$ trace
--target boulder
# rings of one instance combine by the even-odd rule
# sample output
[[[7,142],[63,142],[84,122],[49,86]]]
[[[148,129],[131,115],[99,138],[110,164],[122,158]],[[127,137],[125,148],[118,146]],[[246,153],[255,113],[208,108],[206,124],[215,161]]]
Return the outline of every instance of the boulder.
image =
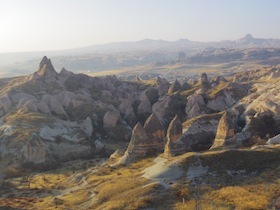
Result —
[[[88,116],[85,120],[80,123],[80,126],[81,128],[88,137],[90,138],[92,134],[93,130],[92,120],[91,120]]]
[[[118,111],[107,111],[104,116],[103,119],[103,126],[106,127],[112,127],[116,126],[116,125],[120,118],[120,115]]]
[[[59,102],[55,96],[49,95],[47,94],[43,96],[42,101],[49,106],[49,110],[55,115],[63,116],[63,117],[67,116],[67,115],[63,107],[60,102]]]

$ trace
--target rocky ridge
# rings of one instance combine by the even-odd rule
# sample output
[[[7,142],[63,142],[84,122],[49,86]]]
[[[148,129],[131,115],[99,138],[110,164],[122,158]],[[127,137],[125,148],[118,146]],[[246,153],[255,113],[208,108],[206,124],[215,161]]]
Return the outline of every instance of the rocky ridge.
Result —
[[[79,74],[74,74],[64,68],[57,74],[49,58],[44,57],[40,63],[38,71],[29,76],[0,80],[0,115],[1,119],[0,128],[0,156],[3,163],[14,164],[18,166],[28,163],[45,164],[54,164],[62,161],[99,156],[104,156],[111,152],[110,142],[130,142],[125,154],[129,162],[147,155],[157,155],[163,152],[168,156],[176,155],[175,149],[182,152],[206,150],[217,145],[218,139],[225,143],[223,148],[228,148],[226,142],[234,137],[233,146],[237,147],[254,145],[256,138],[267,140],[279,134],[279,117],[280,113],[278,96],[279,88],[279,69],[275,68],[260,69],[237,74],[226,78],[219,76],[215,78],[209,78],[205,73],[201,75],[200,81],[192,83],[187,80],[182,86],[178,80],[171,84],[163,78],[158,77],[148,83],[140,80],[132,82],[122,81],[114,76],[100,78]],[[223,111],[230,112],[234,121],[230,121],[227,116],[222,116]],[[141,146],[144,150],[138,150]],[[181,135],[181,125],[183,130]]]

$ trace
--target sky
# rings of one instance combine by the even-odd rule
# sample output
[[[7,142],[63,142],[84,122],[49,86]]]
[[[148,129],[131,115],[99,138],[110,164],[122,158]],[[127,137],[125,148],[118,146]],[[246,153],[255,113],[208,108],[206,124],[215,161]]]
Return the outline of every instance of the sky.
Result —
[[[279,16],[280,4],[280,0],[46,0],[0,0],[0,52],[39,51],[69,49],[113,42],[126,41],[136,41],[148,38],[151,39],[160,39],[172,41],[184,38],[194,41],[209,41],[234,40],[242,37],[249,33],[255,37],[264,38],[280,38],[280,20]]]

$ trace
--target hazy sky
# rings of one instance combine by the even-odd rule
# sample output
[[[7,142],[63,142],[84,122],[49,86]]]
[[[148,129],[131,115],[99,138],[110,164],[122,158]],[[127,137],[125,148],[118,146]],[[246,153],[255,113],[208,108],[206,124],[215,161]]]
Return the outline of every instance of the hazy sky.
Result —
[[[280,38],[280,20],[279,16],[280,6],[280,0],[0,0],[0,52],[26,51],[49,50],[73,48],[119,41],[134,41],[149,38],[153,39],[176,40],[182,38],[186,38],[195,41],[216,41],[228,39],[232,40],[240,38],[249,32],[256,37],[269,38]]]

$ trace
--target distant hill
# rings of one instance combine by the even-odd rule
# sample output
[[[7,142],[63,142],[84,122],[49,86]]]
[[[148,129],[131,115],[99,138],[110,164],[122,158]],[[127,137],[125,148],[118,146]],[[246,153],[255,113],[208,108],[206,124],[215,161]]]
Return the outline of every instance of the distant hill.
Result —
[[[0,67],[1,77],[6,76],[15,76],[28,74],[35,70],[37,64],[44,55],[47,55],[53,58],[54,65],[61,69],[67,62],[67,68],[75,72],[83,72],[88,71],[92,72],[117,69],[137,66],[142,65],[164,65],[190,58],[191,62],[194,60],[201,59],[199,55],[223,49],[227,49],[226,52],[227,59],[236,59],[235,57],[229,58],[228,56],[232,55],[232,52],[227,52],[233,49],[237,52],[240,52],[245,49],[252,49],[257,50],[267,48],[271,49],[280,48],[280,39],[271,39],[255,38],[250,34],[248,34],[242,38],[232,41],[228,40],[217,42],[201,42],[191,41],[187,39],[182,39],[175,41],[156,40],[146,39],[134,42],[118,42],[100,45],[96,45],[74,49],[53,51],[29,52],[5,53],[0,53]],[[267,57],[271,56],[271,52],[270,54],[261,57]],[[223,58],[223,56],[219,56],[219,58]],[[243,60],[244,55],[241,56]],[[215,63],[217,60],[215,57]],[[199,63],[203,61],[202,59]]]

